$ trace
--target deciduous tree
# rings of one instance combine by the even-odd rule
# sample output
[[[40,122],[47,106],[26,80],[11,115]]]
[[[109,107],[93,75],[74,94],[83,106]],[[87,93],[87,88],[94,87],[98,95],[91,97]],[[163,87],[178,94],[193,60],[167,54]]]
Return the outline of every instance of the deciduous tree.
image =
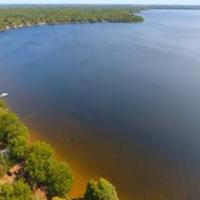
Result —
[[[88,183],[85,194],[85,200],[118,200],[117,193],[115,187],[108,181],[102,178],[101,177],[99,181],[92,180]]]

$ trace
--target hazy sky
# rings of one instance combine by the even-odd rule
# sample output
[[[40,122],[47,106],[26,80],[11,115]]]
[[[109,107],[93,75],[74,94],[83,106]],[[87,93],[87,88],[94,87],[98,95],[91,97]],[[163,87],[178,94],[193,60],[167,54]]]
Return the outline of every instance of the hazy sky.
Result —
[[[200,0],[0,0],[0,4],[11,3],[48,3],[48,4],[53,3],[58,3],[75,4],[79,3],[80,4],[84,3],[93,4],[131,4],[188,4],[196,4],[200,5]]]

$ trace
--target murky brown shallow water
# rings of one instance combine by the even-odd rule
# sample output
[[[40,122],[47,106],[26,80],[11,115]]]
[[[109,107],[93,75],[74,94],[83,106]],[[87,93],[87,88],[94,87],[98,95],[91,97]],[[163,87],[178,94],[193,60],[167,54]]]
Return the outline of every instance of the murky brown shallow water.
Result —
[[[67,161],[74,171],[75,181],[71,194],[76,197],[84,193],[86,182],[91,178],[102,176],[112,181],[116,186],[121,200],[198,200],[200,195],[200,159],[199,155],[200,133],[200,92],[200,60],[199,56],[200,48],[200,11],[166,10],[152,10],[143,12],[146,21],[141,24],[95,24],[50,26],[26,28],[0,33],[0,92],[9,92],[7,100],[9,105],[28,125],[31,131],[31,139],[43,139],[48,141],[55,147],[57,159],[63,159]]]

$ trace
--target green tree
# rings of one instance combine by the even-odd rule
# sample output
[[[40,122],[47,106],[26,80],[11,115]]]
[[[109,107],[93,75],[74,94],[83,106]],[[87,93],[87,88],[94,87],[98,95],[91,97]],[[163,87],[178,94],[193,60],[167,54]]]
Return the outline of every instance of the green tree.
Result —
[[[101,177],[99,181],[97,181],[91,180],[88,184],[86,189],[85,196],[85,200],[118,200],[117,193],[115,188],[111,183],[106,180],[102,178]]]
[[[47,176],[47,171],[48,167],[52,164],[53,152],[53,151],[50,145],[44,142],[35,142],[32,146],[25,162],[25,172],[33,185],[34,184],[46,183],[48,177]]]
[[[19,162],[23,160],[24,160],[27,155],[29,147],[28,142],[26,137],[22,136],[21,137],[20,135],[16,137],[9,140],[8,144],[9,152],[10,150],[10,155],[11,159],[15,162]]]
[[[0,142],[7,144],[11,138],[21,135],[21,136],[28,137],[27,129],[25,125],[22,123],[20,121],[16,115],[12,112],[6,109],[0,109]]]
[[[1,99],[0,100],[0,108],[2,109],[6,109],[7,106],[5,101]]]
[[[0,166],[1,164],[3,171],[4,169],[5,174],[13,165],[13,163],[10,159],[9,156],[0,155]]]
[[[32,199],[32,193],[30,187],[27,183],[25,183],[23,179],[18,180],[16,183],[15,182],[13,186],[14,190],[14,199],[19,200],[28,200]]]
[[[32,193],[30,188],[28,184],[25,183],[23,179],[18,180],[18,181],[11,185],[12,184],[5,184],[0,187],[0,200],[32,200]]]
[[[4,184],[0,186],[0,200],[12,200],[12,199],[14,192],[13,186],[10,184]]]
[[[71,188],[73,181],[72,173],[71,170],[67,164],[63,162],[54,162],[49,166],[48,173],[47,185],[48,195],[51,197],[56,196],[60,197],[64,197],[69,191]]]

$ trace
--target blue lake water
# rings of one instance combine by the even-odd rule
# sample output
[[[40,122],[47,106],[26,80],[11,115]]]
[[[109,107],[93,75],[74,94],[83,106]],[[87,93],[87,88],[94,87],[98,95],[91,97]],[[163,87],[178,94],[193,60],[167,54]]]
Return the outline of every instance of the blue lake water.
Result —
[[[184,10],[149,10],[142,13],[145,19],[145,23],[135,24],[114,24],[110,23],[100,24],[61,25],[24,28],[0,33],[0,91],[9,93],[7,100],[9,105],[29,126],[33,137],[47,140],[56,148],[57,156],[68,161],[74,171],[75,179],[75,185],[71,195],[79,195],[83,193],[86,182],[89,178],[101,176],[108,178],[116,185],[120,197],[124,200],[198,200],[200,195],[200,11]]]

